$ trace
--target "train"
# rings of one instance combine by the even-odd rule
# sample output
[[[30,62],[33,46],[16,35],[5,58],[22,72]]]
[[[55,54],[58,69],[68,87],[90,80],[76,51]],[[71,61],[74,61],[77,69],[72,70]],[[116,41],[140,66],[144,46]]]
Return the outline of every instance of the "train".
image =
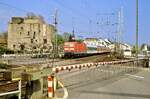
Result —
[[[66,58],[77,57],[81,57],[95,55],[102,54],[106,54],[111,52],[109,48],[102,46],[97,46],[93,47],[93,46],[90,47],[86,45],[88,44],[84,44],[86,43],[79,41],[77,41],[73,40],[75,41],[64,42],[64,47],[63,45],[64,51],[64,57]]]

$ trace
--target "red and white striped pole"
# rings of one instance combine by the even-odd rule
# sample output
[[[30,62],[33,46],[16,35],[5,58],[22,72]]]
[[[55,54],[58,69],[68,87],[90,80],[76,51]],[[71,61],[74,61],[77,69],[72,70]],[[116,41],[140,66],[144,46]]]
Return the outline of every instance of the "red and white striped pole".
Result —
[[[48,98],[53,98],[54,96],[53,81],[53,76],[48,76]]]

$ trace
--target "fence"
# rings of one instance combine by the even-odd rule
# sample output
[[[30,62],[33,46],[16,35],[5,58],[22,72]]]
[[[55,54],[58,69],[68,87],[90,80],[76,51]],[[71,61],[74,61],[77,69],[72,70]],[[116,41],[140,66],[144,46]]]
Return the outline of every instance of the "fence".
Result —
[[[10,92],[0,93],[0,97],[10,95],[14,95],[18,94],[18,99],[21,99],[21,81],[22,80],[18,81],[18,90],[12,91]]]

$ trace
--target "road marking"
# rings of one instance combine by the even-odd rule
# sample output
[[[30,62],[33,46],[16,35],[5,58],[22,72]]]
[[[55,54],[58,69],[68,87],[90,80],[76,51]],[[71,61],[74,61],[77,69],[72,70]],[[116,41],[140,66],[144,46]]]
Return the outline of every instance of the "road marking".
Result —
[[[64,94],[63,98],[56,98],[59,99],[67,99],[68,97],[68,93],[67,88],[65,88],[63,84],[59,81],[58,80],[59,85],[63,88],[64,92]]]
[[[144,77],[142,76],[133,75],[129,74],[125,74],[125,75],[130,76],[135,78],[144,79]]]

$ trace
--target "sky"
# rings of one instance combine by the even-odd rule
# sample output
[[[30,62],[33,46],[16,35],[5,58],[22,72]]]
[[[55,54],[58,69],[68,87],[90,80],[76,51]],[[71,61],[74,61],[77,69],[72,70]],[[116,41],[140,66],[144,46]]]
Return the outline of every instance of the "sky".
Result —
[[[7,30],[8,22],[9,22],[12,16],[26,16],[26,14],[32,12],[38,15],[42,15],[47,23],[52,24],[54,23],[53,18],[54,20],[54,14],[57,8],[58,14],[58,29],[60,34],[62,34],[65,32],[72,32],[72,31],[74,27],[75,34],[78,38],[95,37],[108,38],[114,41],[117,37],[116,36],[118,29],[118,23],[120,22],[121,25],[120,25],[122,32],[120,36],[119,35],[120,41],[125,42],[131,44],[135,44],[136,16],[136,9],[135,3],[136,5],[136,0],[0,0],[0,32],[8,31]],[[149,19],[150,15],[149,10],[150,12],[150,0],[139,0],[139,44],[145,43],[150,44],[149,33],[149,28],[150,24]],[[121,21],[119,21],[118,14],[122,7],[122,14]]]

